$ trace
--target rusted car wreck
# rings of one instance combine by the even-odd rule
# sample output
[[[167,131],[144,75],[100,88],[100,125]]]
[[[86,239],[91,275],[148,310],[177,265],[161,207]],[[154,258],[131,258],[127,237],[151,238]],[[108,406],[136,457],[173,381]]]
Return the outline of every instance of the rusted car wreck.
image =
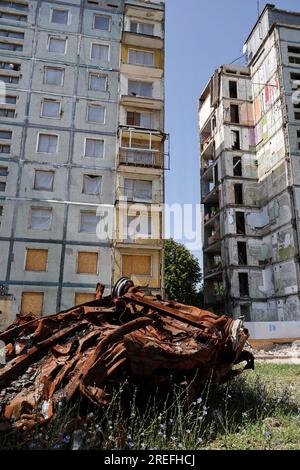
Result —
[[[43,318],[19,317],[11,326],[0,334],[0,341],[5,344],[6,363],[0,370],[0,428],[5,429],[12,426],[23,429],[29,429],[38,423],[45,423],[54,415],[55,403],[63,397],[68,401],[80,396],[95,404],[107,404],[114,389],[127,380],[142,387],[155,386],[167,387],[172,375],[173,383],[193,383],[193,387],[208,379],[217,384],[227,381],[244,370],[255,367],[253,356],[243,349],[249,335],[241,319],[235,320],[225,315],[221,316],[189,306],[147,295],[126,278],[122,278],[115,286],[111,296],[103,298],[103,286],[97,285],[96,300]],[[238,363],[246,362],[245,367],[234,368]]]

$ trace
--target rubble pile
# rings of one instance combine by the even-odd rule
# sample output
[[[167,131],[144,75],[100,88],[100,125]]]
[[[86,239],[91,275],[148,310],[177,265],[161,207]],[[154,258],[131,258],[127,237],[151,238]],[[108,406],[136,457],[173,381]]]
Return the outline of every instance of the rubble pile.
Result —
[[[38,424],[44,423],[51,419],[56,408],[54,404],[63,397],[68,401],[80,396],[95,405],[107,405],[114,390],[126,381],[147,389],[151,386],[168,387],[171,382],[179,385],[185,383],[197,388],[203,382],[209,379],[214,384],[224,383],[245,370],[254,367],[254,356],[243,348],[249,336],[241,321],[170,301],[164,301],[157,297],[149,296],[125,277],[115,285],[111,296],[102,298],[104,287],[98,284],[95,300],[49,316],[40,318],[18,316],[16,321],[0,335],[0,339],[5,345],[7,363],[0,369],[0,429],[6,429],[12,426],[23,429],[29,429]],[[237,364],[246,361],[245,367],[233,368]]]

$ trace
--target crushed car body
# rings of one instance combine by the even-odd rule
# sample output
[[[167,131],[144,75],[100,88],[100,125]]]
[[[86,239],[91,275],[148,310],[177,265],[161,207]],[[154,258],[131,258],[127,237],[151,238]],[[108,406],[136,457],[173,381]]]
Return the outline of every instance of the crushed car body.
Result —
[[[243,350],[249,335],[241,319],[233,319],[225,315],[221,316],[190,306],[148,295],[126,278],[121,278],[115,286],[110,296],[103,297],[104,287],[99,283],[96,290],[96,300],[41,318],[18,316],[15,322],[0,335],[0,342],[5,345],[6,364],[0,369],[0,431],[11,428],[29,429],[38,424],[47,423],[55,414],[55,403],[63,398],[68,401],[81,397],[96,405],[107,405],[114,390],[126,381],[147,388],[151,386],[167,387],[170,382],[178,384],[190,383],[197,388],[200,382],[210,381],[215,385],[223,383],[246,370],[254,368],[254,359],[251,353]],[[245,362],[244,368],[235,366]]]

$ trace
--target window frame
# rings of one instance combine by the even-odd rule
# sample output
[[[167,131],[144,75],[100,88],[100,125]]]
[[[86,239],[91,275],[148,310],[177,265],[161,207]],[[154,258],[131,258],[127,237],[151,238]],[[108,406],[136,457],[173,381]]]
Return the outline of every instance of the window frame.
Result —
[[[49,23],[54,24],[64,25],[66,26],[70,25],[71,21],[70,22],[71,17],[71,13],[70,9],[57,7],[51,7],[50,12],[50,14]],[[67,23],[58,23],[53,21],[53,15],[54,11],[66,11],[68,16],[67,17]]]
[[[94,60],[106,62],[110,62],[110,50],[111,52],[110,44],[105,44],[97,42],[95,42],[91,41],[90,54],[90,60]],[[98,57],[96,58],[92,56],[93,46],[102,46],[106,47],[108,52],[107,54],[107,58],[106,60],[98,58]]]
[[[40,191],[46,191],[53,192],[54,188],[54,184],[55,172],[54,170],[49,170],[35,169],[34,178],[33,190]],[[36,185],[36,176],[38,172],[51,173],[53,174],[53,179],[51,189],[45,188],[38,188]]]
[[[103,176],[101,175],[94,175],[86,173],[83,173],[82,176],[82,189],[81,193],[86,196],[88,196],[97,197],[102,195],[103,183]],[[93,193],[89,193],[84,191],[85,187],[85,179],[86,177],[90,178],[91,177],[97,179],[95,178],[99,178],[99,183],[100,181],[99,188],[99,192],[95,194]]]
[[[36,153],[43,154],[51,154],[49,155],[57,154],[58,152],[59,146],[59,142],[60,136],[59,134],[47,133],[43,131],[42,132],[38,132],[37,136]],[[57,138],[56,147],[56,151],[54,152],[42,152],[38,150],[39,146],[40,137],[41,135],[52,136],[56,136]]]
[[[95,158],[99,159],[99,158],[104,160],[105,156],[105,139],[99,138],[89,137],[85,136],[84,139],[84,151],[83,158]],[[86,155],[87,140],[91,140],[103,142],[103,155],[100,157],[90,156]]]
[[[52,208],[48,208],[35,206],[31,206],[30,208],[29,219],[28,229],[31,230],[37,231],[50,232],[52,228],[53,218],[53,210]],[[35,210],[46,211],[47,211],[51,214],[50,218],[50,222],[49,229],[36,229],[32,228],[32,214]]]
[[[68,38],[64,38],[57,35],[49,34],[48,37],[47,48],[47,52],[51,54],[58,54],[62,56],[62,55],[66,55],[67,51],[67,48]],[[49,50],[50,48],[51,39],[63,41],[65,42],[65,48],[64,52],[51,51]]]
[[[87,103],[86,116],[86,122],[89,123],[94,124],[98,124],[105,125],[106,123],[106,108],[105,106],[91,103]],[[89,117],[89,108],[91,108],[92,107],[96,108],[100,108],[104,109],[103,118],[103,122],[97,121],[92,121],[88,119]]]
[[[50,98],[43,98],[41,101],[40,117],[46,119],[53,119],[55,120],[60,119],[62,118],[61,114],[62,108],[62,104],[60,100],[58,100]],[[43,111],[45,102],[54,102],[59,104],[59,111],[58,116],[47,116],[43,114]]]
[[[141,49],[133,49],[134,46],[128,48],[127,60],[127,64],[130,65],[141,67],[144,67],[155,68],[155,53],[152,51]],[[152,65],[137,63],[130,62],[130,52],[132,51],[147,54],[151,54],[152,58],[153,58]]]
[[[58,67],[54,67],[47,65],[45,67],[44,65],[43,83],[44,85],[57,86],[64,86],[65,74],[65,69],[63,68]],[[60,85],[52,84],[48,83],[45,79],[46,79],[46,73],[47,69],[51,69],[53,71],[60,71],[62,72],[62,76],[61,83]]]
[[[103,93],[107,92],[108,86],[108,75],[100,72],[90,71],[88,73],[88,89],[89,91],[100,92],[98,93],[103,92]],[[105,89],[103,90],[99,90],[91,88],[91,80],[92,76],[102,77],[105,78]]]
[[[109,15],[107,15],[99,13],[94,13],[93,16],[93,30],[100,31],[102,31],[111,32],[112,26],[112,17]],[[108,18],[109,22],[109,27],[108,29],[104,29],[98,28],[95,27],[96,19],[97,15],[99,17]]]

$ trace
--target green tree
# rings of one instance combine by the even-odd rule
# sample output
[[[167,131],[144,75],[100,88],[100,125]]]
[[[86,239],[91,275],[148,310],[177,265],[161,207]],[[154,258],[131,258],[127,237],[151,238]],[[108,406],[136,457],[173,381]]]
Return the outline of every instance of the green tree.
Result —
[[[165,242],[164,255],[165,253],[165,287],[166,293],[169,299],[178,301],[178,302],[199,307],[203,307],[203,293],[201,285],[202,279],[202,274],[198,259],[182,244],[178,243],[171,239]]]

